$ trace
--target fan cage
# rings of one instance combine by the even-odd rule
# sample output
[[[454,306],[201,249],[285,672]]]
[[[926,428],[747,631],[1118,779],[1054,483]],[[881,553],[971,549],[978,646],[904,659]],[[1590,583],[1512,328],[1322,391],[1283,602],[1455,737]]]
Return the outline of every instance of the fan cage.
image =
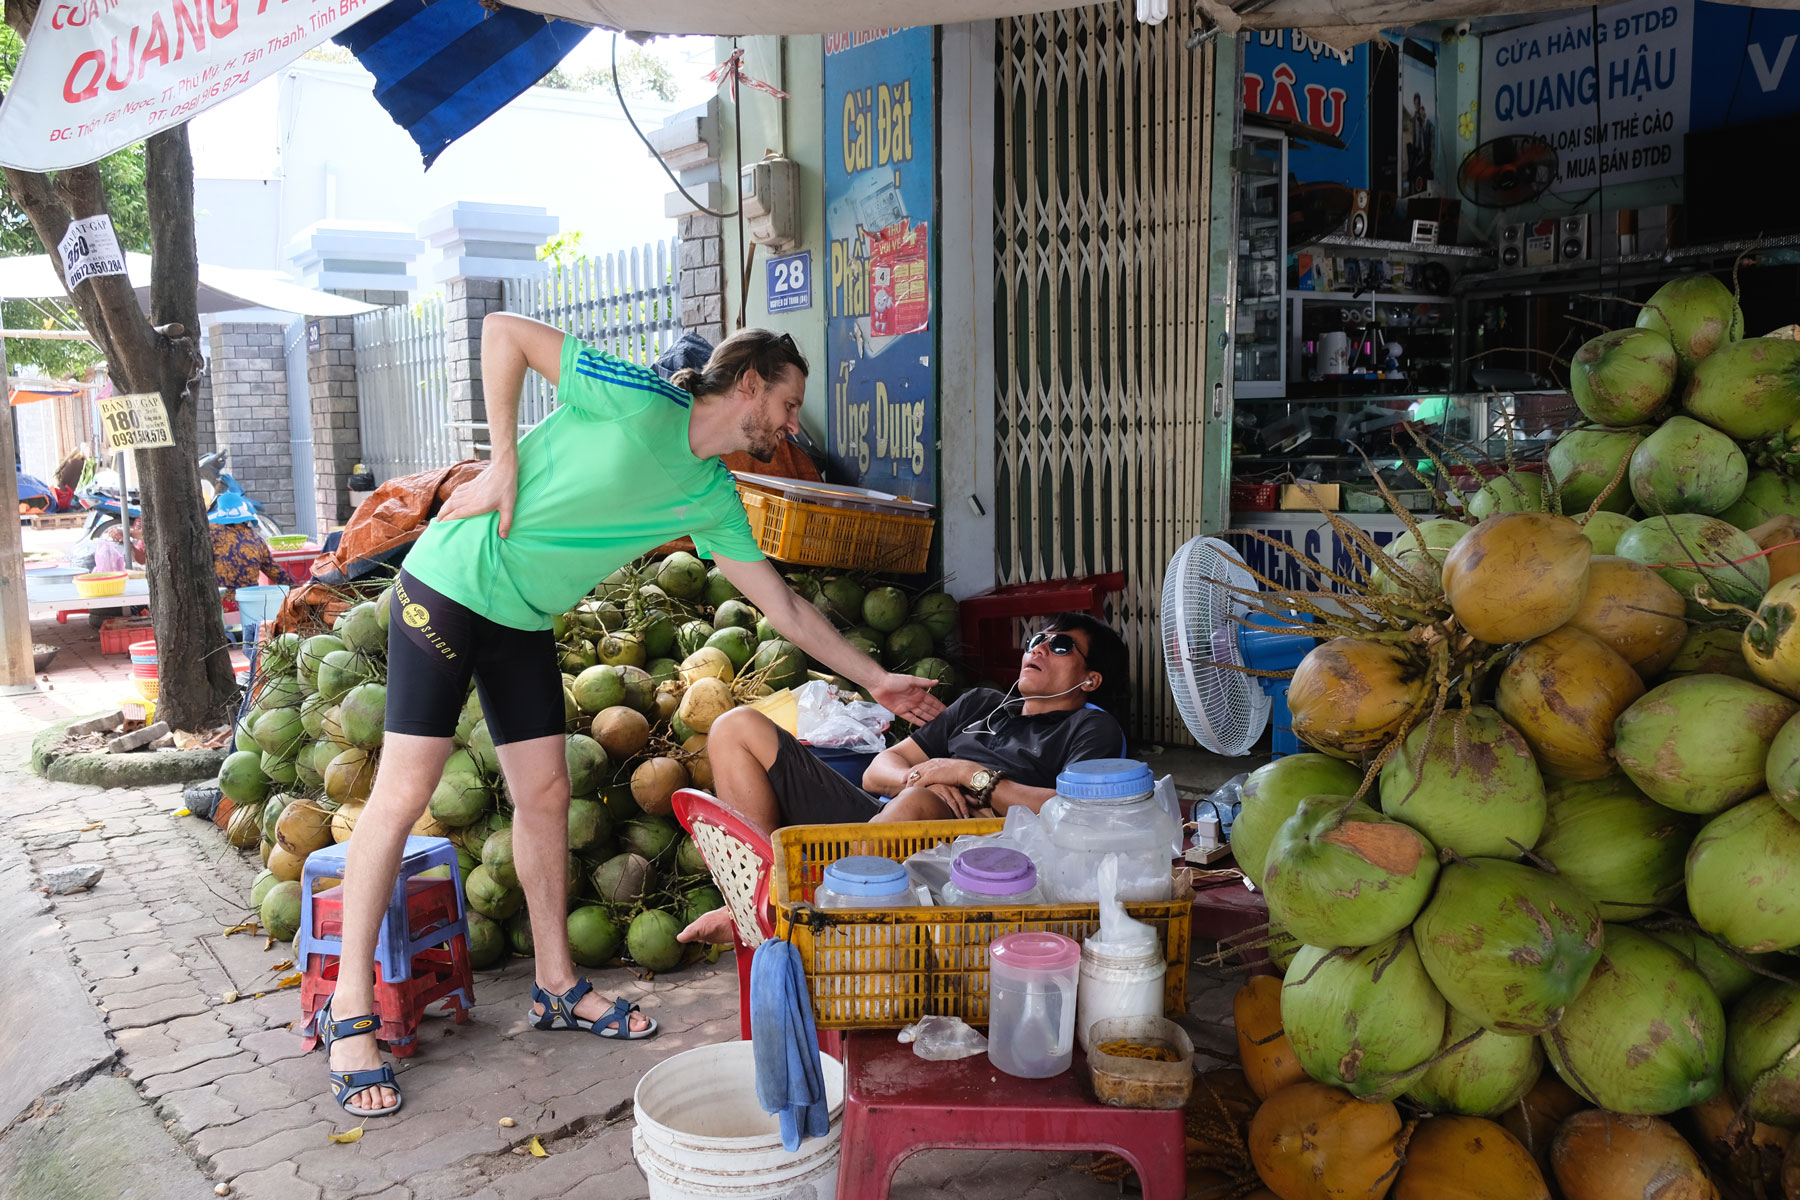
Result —
[[[1252,611],[1242,592],[1230,588],[1254,590],[1257,584],[1232,547],[1218,538],[1194,538],[1177,550],[1166,571],[1162,596],[1161,619],[1165,669],[1178,710],[1189,731],[1208,751],[1234,757],[1249,753],[1263,734],[1270,717],[1273,703],[1254,677],[1228,667],[1245,665],[1238,641],[1239,621]]]

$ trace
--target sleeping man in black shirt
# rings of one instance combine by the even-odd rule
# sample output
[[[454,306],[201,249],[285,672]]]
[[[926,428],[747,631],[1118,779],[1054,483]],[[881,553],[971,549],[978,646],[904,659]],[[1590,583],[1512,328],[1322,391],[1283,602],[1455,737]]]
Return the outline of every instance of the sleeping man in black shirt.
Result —
[[[1106,625],[1086,614],[1062,613],[1028,640],[1016,689],[1005,694],[986,688],[970,690],[910,737],[879,754],[865,771],[860,789],[823,763],[788,733],[755,709],[740,706],[719,717],[709,733],[707,748],[718,796],[764,830],[795,824],[933,820],[1000,816],[1017,804],[1036,811],[1055,793],[1056,776],[1071,762],[1123,756],[1126,738],[1114,713],[1123,710],[1129,656],[1120,637]],[[721,908],[683,931],[680,940],[729,940],[729,912]]]

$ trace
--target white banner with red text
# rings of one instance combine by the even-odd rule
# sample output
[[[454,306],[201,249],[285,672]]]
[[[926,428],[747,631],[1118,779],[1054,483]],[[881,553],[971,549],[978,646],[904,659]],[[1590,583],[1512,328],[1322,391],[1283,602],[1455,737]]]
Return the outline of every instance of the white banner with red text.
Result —
[[[243,91],[384,4],[388,0],[42,0],[27,46],[0,111],[0,165],[33,172],[85,165],[187,119]]]

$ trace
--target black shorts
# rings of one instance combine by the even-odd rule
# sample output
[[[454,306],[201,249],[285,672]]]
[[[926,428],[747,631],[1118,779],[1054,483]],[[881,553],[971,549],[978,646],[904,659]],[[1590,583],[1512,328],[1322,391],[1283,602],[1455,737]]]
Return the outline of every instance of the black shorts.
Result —
[[[431,737],[452,737],[473,676],[492,741],[498,745],[565,733],[566,723],[562,677],[552,630],[527,631],[501,625],[430,589],[403,570],[390,597],[386,732]]]
[[[881,811],[881,804],[868,793],[831,768],[784,730],[778,730],[779,748],[775,762],[768,772],[769,781],[776,798],[782,825],[866,822]]]

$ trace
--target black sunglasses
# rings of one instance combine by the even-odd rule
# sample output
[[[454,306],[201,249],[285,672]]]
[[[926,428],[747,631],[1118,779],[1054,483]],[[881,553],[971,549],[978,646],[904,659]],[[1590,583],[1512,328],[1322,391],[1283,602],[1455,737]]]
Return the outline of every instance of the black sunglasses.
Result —
[[[1072,653],[1082,654],[1085,660],[1085,654],[1072,636],[1068,633],[1047,631],[1034,634],[1026,641],[1025,649],[1027,653],[1032,652],[1042,646],[1048,649],[1050,653],[1060,657],[1065,657]]]

